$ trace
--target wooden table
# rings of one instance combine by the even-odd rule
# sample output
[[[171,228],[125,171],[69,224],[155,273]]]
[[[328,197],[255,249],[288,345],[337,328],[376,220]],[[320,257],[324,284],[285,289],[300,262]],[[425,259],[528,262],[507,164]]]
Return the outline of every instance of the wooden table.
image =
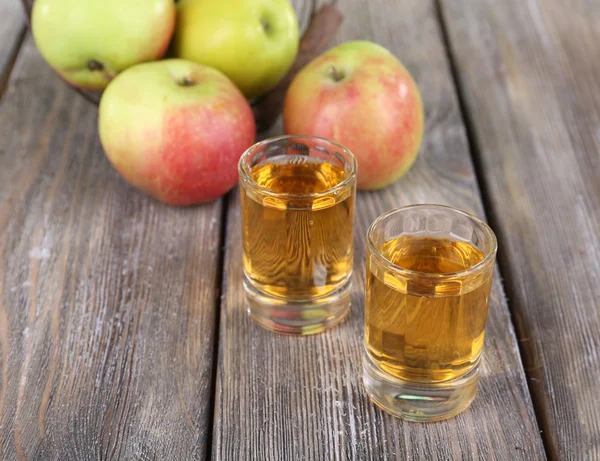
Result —
[[[137,192],[118,177],[104,157],[97,135],[96,108],[63,84],[42,60],[25,28],[16,0],[0,0],[0,305],[0,458],[43,460],[385,460],[538,460],[600,460],[600,1],[589,0],[338,0],[346,19],[334,41],[369,39],[387,46],[413,72],[424,97],[427,125],[421,153],[413,169],[392,187],[358,196],[354,290],[351,317],[333,332],[306,338],[277,337],[252,324],[245,312],[241,287],[239,203],[235,192],[211,204],[185,209],[167,207]],[[471,408],[452,420],[426,425],[402,422],[380,411],[366,399],[360,379],[364,276],[364,235],[369,222],[386,209],[423,202],[450,204],[486,217],[499,236],[499,265],[493,291],[479,393]],[[303,25],[308,18],[306,6],[296,0]],[[269,134],[281,132],[279,124]]]

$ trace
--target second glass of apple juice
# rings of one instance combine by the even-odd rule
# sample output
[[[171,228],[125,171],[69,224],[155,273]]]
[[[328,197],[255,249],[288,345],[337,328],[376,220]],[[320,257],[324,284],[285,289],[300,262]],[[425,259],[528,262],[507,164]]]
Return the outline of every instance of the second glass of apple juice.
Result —
[[[479,365],[483,344],[497,243],[493,231],[484,222],[463,211],[439,205],[414,205],[384,213],[372,224],[367,234],[367,266],[363,378],[366,389],[373,401],[388,412],[411,421],[428,422],[452,417],[468,407],[476,394]]]

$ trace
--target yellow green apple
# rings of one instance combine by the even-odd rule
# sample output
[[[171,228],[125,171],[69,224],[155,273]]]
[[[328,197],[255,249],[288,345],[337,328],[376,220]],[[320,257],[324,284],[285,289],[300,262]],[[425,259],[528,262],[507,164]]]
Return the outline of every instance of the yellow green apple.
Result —
[[[181,0],[177,5],[177,22],[173,45],[174,54],[178,57],[190,60],[216,68],[226,74],[242,91],[249,98],[263,94],[272,88],[286,73],[294,61],[298,50],[299,41],[298,22],[293,8],[288,0]]]
[[[134,64],[161,58],[167,49],[174,29],[175,19],[175,6],[173,0],[37,0],[33,3],[32,18],[32,30],[35,42],[41,54],[48,63],[63,79],[82,89],[102,90],[115,75]]]
[[[284,106],[284,125],[286,133],[319,136],[334,140],[346,146],[354,153],[358,163],[357,187],[363,189],[376,189],[394,182],[406,172],[416,159],[421,143],[424,123],[423,104],[418,87],[409,72],[393,54],[381,46],[367,41],[350,41],[333,48],[311,62],[297,74],[287,91]]]
[[[111,164],[130,184],[163,202],[174,205],[193,205],[217,198],[232,188],[237,182],[237,164],[241,154],[255,141],[255,122],[248,102],[236,86],[219,71],[196,63],[178,59],[171,59],[135,65],[124,71],[109,83],[102,96],[99,109],[99,132],[102,145]]]

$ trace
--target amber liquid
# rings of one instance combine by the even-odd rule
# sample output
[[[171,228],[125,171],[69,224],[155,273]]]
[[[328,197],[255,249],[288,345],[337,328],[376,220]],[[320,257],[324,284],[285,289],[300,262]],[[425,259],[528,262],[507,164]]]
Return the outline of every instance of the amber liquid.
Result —
[[[313,157],[298,155],[280,155],[254,167],[251,172],[254,181],[273,192],[286,195],[274,197],[251,188],[241,188],[241,203],[243,227],[243,260],[244,270],[254,286],[263,292],[275,296],[299,300],[311,299],[331,293],[344,284],[351,274],[353,254],[352,250],[353,184],[331,193],[316,197],[298,195],[324,192],[339,184],[348,176],[341,166]]]
[[[439,280],[417,273],[401,276],[386,268],[373,257],[367,259],[367,276],[365,326],[365,341],[368,353],[381,369],[401,379],[419,382],[441,382],[463,376],[476,365],[482,351],[491,284],[493,265],[489,264],[481,271],[468,275],[449,276]],[[484,259],[483,252],[467,242],[407,235],[386,242],[378,251],[389,261],[400,267],[427,274],[450,274],[470,268]]]

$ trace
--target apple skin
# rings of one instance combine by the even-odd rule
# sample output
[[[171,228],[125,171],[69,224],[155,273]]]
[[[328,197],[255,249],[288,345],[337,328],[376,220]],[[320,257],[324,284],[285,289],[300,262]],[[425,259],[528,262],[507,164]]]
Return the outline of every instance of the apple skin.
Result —
[[[357,188],[362,189],[377,189],[393,183],[407,171],[416,159],[421,142],[424,124],[423,105],[418,87],[408,71],[395,56],[383,47],[368,41],[352,41],[337,46],[316,58],[298,73],[288,89],[284,104],[284,125],[286,134],[313,135],[337,141],[351,150],[357,159],[358,165]]]
[[[136,65],[119,74],[107,87],[102,96],[99,109],[99,131],[101,143],[111,164],[130,184],[164,203],[180,206],[198,204],[215,199],[230,190],[237,183],[237,164],[242,153],[255,142],[255,124],[251,108],[243,95],[229,79],[217,70],[185,60],[172,59]]]
[[[232,80],[248,98],[259,96],[273,88],[286,73],[294,62],[298,50],[299,42],[298,22],[293,8],[288,0],[181,0],[177,5],[177,23],[173,43],[173,51],[177,57],[190,60],[219,69]]]
[[[160,59],[166,51],[174,30],[176,14],[173,0],[36,0],[33,5],[31,21],[34,40],[41,54],[53,69],[67,82],[81,89],[94,90],[101,90],[120,72],[134,64]]]

